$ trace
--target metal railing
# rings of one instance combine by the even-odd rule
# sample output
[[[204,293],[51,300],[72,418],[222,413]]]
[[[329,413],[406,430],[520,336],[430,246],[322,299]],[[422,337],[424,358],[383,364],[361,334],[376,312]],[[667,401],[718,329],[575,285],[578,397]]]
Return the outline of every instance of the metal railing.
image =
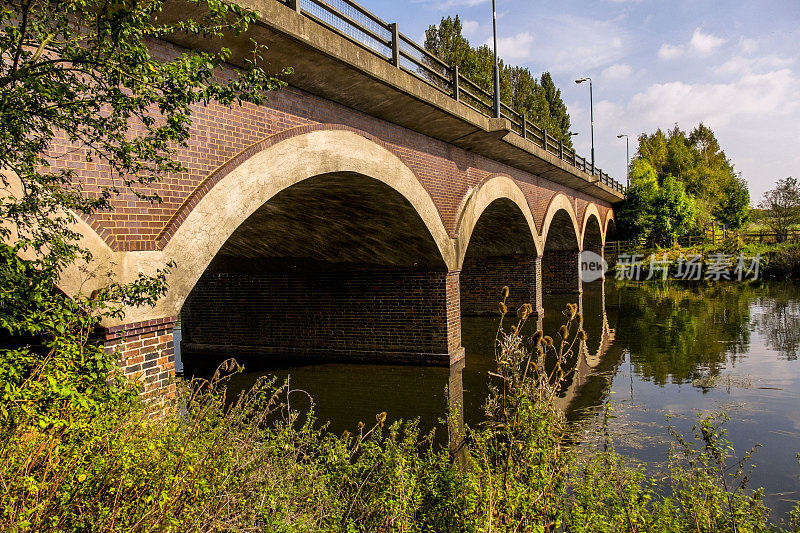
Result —
[[[495,117],[493,96],[478,85],[461,74],[457,66],[450,66],[399,31],[396,23],[387,23],[351,0],[277,0],[303,15],[369,51],[487,117]],[[586,159],[577,155],[574,150],[564,145],[563,140],[554,137],[528,120],[526,116],[501,103],[500,117],[510,120],[512,131],[578,169],[591,175],[599,177],[599,181],[616,192],[624,193],[625,189],[623,185],[598,168],[594,168]]]

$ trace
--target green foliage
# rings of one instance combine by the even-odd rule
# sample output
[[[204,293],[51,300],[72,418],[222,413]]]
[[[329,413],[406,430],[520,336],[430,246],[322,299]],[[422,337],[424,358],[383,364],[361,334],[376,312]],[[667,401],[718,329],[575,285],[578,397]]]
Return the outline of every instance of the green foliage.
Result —
[[[255,47],[244,69],[225,80],[217,77],[219,67],[231,56],[231,51],[177,51],[167,59],[150,50],[149,38],[166,39],[178,34],[210,40],[226,33],[244,32],[257,16],[237,6],[215,0],[193,0],[188,4],[200,16],[173,23],[159,22],[163,2],[71,0],[65,2],[16,0],[4,2],[0,8],[0,164],[4,193],[0,201],[0,333],[3,341],[0,351],[0,427],[29,423],[39,427],[78,423],[78,418],[95,416],[107,406],[130,396],[126,386],[113,373],[115,354],[105,353],[94,337],[96,325],[106,319],[120,319],[123,306],[152,305],[165,292],[165,270],[124,285],[85,270],[92,255],[81,247],[74,226],[78,219],[112,208],[114,199],[122,192],[155,202],[160,200],[150,185],[164,176],[185,170],[174,154],[188,143],[193,108],[212,102],[233,106],[244,102],[262,103],[267,93],[283,84],[258,66],[262,47]],[[88,294],[64,294],[57,289],[67,269],[77,272],[93,290]],[[108,170],[107,178],[87,188],[74,169],[87,164]],[[58,152],[58,145],[76,147],[66,154]]]
[[[694,202],[686,193],[683,184],[670,174],[663,181],[655,196],[654,202],[650,205],[653,213],[653,222],[648,241],[658,245],[670,245],[675,242],[677,238],[688,233],[694,222],[695,208]]]
[[[640,134],[638,151],[631,165],[631,176],[641,175],[644,163],[648,164],[647,171],[648,178],[653,172],[659,187],[665,190],[657,201],[667,201],[670,206],[671,213],[665,214],[656,209],[658,215],[649,220],[646,215],[637,215],[635,210],[647,208],[639,197],[634,198],[630,207],[622,206],[620,210],[628,220],[620,220],[620,225],[627,228],[627,238],[646,237],[652,243],[669,244],[698,226],[716,221],[734,229],[740,229],[748,220],[750,199],[746,181],[736,173],[710,128],[700,123],[689,135],[676,126],[666,134],[660,129],[652,134]]]
[[[486,420],[480,428],[470,434],[472,445],[469,449],[468,487],[475,492],[471,499],[475,504],[467,511],[475,517],[477,530],[522,531],[549,531],[558,528],[563,519],[564,503],[572,451],[564,446],[567,426],[563,413],[554,407],[564,381],[571,373],[565,365],[586,336],[580,332],[575,334],[570,331],[580,319],[576,305],[570,304],[566,312],[566,323],[555,340],[539,331],[530,339],[523,338],[521,332],[532,309],[527,304],[520,309],[521,319],[506,333],[501,329],[496,346],[496,372],[491,373],[496,379],[490,390],[485,408]]]
[[[500,85],[501,101],[518,112],[526,114],[527,118],[537,126],[546,129],[554,137],[563,141],[565,146],[572,148],[572,141],[570,133],[570,118],[559,89],[555,85],[549,72],[543,72],[538,81],[526,67],[507,66],[500,58]],[[474,49],[463,35],[463,28],[460,18],[456,16],[442,18],[439,26],[433,25],[426,30],[425,49],[434,54],[446,63],[459,67],[460,73],[475,83],[489,94],[493,93],[493,79],[494,53],[486,44]]]
[[[746,182],[738,175],[734,180],[729,183],[723,191],[722,198],[714,209],[712,214],[717,220],[733,229],[740,229],[750,220],[750,197]]]
[[[434,442],[434,432],[421,436],[414,421],[384,427],[386,413],[377,414],[375,422],[337,436],[320,426],[312,410],[301,414],[290,407],[299,392],[264,378],[236,399],[225,397],[226,382],[239,367],[228,360],[210,381],[194,381],[181,389],[180,409],[154,416],[118,395],[89,418],[82,407],[66,403],[59,415],[65,424],[0,426],[0,529],[7,531],[405,531],[698,531],[766,531],[766,512],[759,492],[745,488],[751,453],[734,462],[720,425],[713,419],[700,419],[697,440],[690,442],[677,435],[668,478],[657,485],[613,452],[610,441],[603,452],[584,447],[582,455],[569,441],[564,414],[555,407],[562,385],[572,378],[565,364],[584,348],[586,333],[570,331],[582,321],[575,304],[564,312],[566,322],[555,339],[538,332],[530,338],[520,334],[532,309],[523,306],[520,321],[497,336],[496,367],[487,400],[485,422],[478,427],[449,432],[456,440],[447,444]],[[21,413],[36,421],[34,413]]]
[[[795,178],[789,177],[778,181],[775,188],[766,192],[759,206],[762,210],[762,222],[772,229],[777,236],[778,242],[786,241],[789,230],[793,225],[800,223],[800,185]]]
[[[670,246],[677,238],[686,234],[694,225],[695,207],[693,199],[687,194],[682,183],[669,174],[660,183],[656,172],[651,163],[643,158],[632,161],[630,172],[630,185],[626,193],[626,199],[617,210],[617,220],[622,234],[631,238],[644,237],[648,243],[653,245]]]
[[[612,451],[603,451],[586,458],[570,500],[567,531],[586,532],[645,531],[662,532],[684,532],[775,531],[768,523],[768,510],[761,501],[762,491],[747,491],[748,471],[753,449],[732,465],[727,464],[732,452],[718,417],[700,417],[695,429],[695,440],[688,440],[673,431],[677,445],[671,453],[667,488],[654,480],[648,480],[639,467],[628,466],[623,459]],[[672,493],[670,497],[661,496],[666,488]]]
[[[762,489],[751,492],[747,491],[749,475],[753,467],[750,463],[755,448],[750,450],[732,465],[727,464],[734,453],[730,443],[725,438],[725,431],[722,425],[728,419],[723,415],[719,417],[711,416],[699,417],[698,423],[694,426],[695,441],[689,441],[673,431],[673,436],[678,445],[673,451],[670,458],[672,490],[689,522],[698,525],[703,531],[763,531],[767,529],[768,510],[762,501]]]

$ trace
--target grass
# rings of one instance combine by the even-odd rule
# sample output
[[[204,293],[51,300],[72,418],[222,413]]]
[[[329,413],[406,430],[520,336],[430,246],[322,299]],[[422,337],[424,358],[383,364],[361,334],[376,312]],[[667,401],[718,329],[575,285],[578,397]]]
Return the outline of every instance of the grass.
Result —
[[[155,417],[138,403],[121,402],[89,417],[78,411],[59,414],[68,424],[39,424],[33,419],[4,426],[0,438],[0,529],[4,531],[487,531],[694,531],[774,531],[758,490],[750,490],[746,482],[752,452],[736,458],[725,438],[723,417],[699,418],[694,436],[675,435],[668,476],[655,482],[615,452],[610,437],[602,448],[580,455],[568,436],[566,419],[554,404],[570,371],[565,365],[586,338],[576,306],[564,310],[564,324],[555,337],[521,334],[531,309],[525,305],[512,325],[500,327],[496,341],[496,365],[485,405],[485,422],[462,433],[449,433],[452,442],[435,442],[434,433],[421,434],[415,421],[386,424],[386,413],[341,435],[331,434],[311,413],[292,410],[292,397],[303,393],[265,379],[234,400],[226,398],[226,382],[239,367],[230,360],[208,381],[194,381],[183,387],[179,408]],[[800,531],[800,507],[787,520],[788,531]]]

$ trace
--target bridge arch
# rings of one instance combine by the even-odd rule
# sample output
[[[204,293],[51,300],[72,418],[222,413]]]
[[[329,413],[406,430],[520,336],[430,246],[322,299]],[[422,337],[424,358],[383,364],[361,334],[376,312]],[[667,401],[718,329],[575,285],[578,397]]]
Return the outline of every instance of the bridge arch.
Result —
[[[604,244],[610,240],[616,240],[617,236],[617,226],[613,210],[608,209],[604,223]]]
[[[513,204],[524,218],[529,233],[537,252],[541,255],[542,247],[542,242],[536,227],[532,211],[522,191],[514,180],[504,175],[496,175],[485,180],[467,197],[459,213],[457,229],[457,239],[458,265],[462,265],[473,233],[481,217],[489,206],[503,199],[508,207]]]
[[[549,239],[552,235],[551,245],[553,245],[552,241],[557,240],[561,242],[557,246],[564,247],[578,247],[581,233],[575,210],[573,204],[565,194],[561,193],[556,193],[551,199],[546,210],[545,216],[543,220],[541,240],[545,249]],[[574,237],[574,246],[572,246],[572,237]]]
[[[384,147],[352,131],[312,131],[280,141],[248,158],[223,177],[199,200],[162,251],[164,258],[174,259],[179,267],[170,281],[171,291],[161,304],[163,314],[180,314],[183,328],[182,355],[190,371],[225,355],[259,362],[281,357],[304,357],[446,364],[459,355],[460,329],[457,313],[458,284],[455,249],[433,202],[412,171],[399,158]]]
[[[163,258],[174,260],[178,265],[176,274],[170,277],[170,293],[158,303],[163,315],[173,315],[177,313],[194,285],[235,230],[259,209],[280,192],[315,176],[352,174],[376,180],[402,196],[413,208],[424,224],[439,252],[443,265],[450,269],[457,264],[454,247],[432,199],[411,170],[393,153],[376,143],[354,132],[343,130],[322,130],[298,135],[278,142],[255,154],[236,167],[210,189],[191,210],[163,250]],[[208,220],[219,222],[212,226]]]
[[[544,244],[541,264],[543,293],[577,293],[581,291],[581,286],[579,276],[579,258],[582,234],[573,205],[563,193],[558,193],[550,200],[544,219],[542,240]]]
[[[532,213],[525,197],[518,185],[509,176],[497,175],[483,182],[466,200],[460,214],[457,230],[460,273],[460,299],[462,316],[489,315],[499,314],[499,301],[504,300],[503,287],[509,287],[509,296],[506,300],[507,309],[514,311],[523,304],[529,303],[537,310],[541,309],[539,256],[541,252],[541,244]]]
[[[581,235],[581,250],[589,250],[601,255],[604,242],[604,232],[599,211],[596,205],[592,203],[587,206],[585,211]]]

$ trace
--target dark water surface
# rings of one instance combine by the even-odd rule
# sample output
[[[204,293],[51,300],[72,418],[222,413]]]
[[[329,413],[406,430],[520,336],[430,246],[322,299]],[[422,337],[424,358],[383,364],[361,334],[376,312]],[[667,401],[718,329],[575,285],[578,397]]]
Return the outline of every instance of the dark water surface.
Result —
[[[774,518],[782,517],[800,497],[800,470],[796,457],[800,444],[800,284],[786,282],[752,285],[725,283],[699,288],[648,285],[622,286],[610,281],[585,284],[583,296],[544,296],[545,317],[529,328],[542,327],[546,334],[554,334],[563,322],[561,311],[569,301],[581,304],[588,341],[577,359],[575,371],[560,401],[569,419],[586,432],[585,445],[591,447],[605,406],[610,402],[615,416],[608,424],[618,452],[647,463],[654,475],[663,467],[670,442],[667,426],[671,425],[683,434],[689,435],[699,413],[723,411],[729,415],[728,437],[740,455],[759,442],[751,487],[765,486],[767,503],[774,511]],[[374,422],[376,413],[387,411],[389,420],[419,418],[423,429],[433,428],[444,415],[448,399],[463,406],[463,417],[468,425],[480,421],[487,390],[488,374],[494,363],[493,344],[498,323],[496,318],[463,318],[462,343],[466,350],[466,362],[453,368],[352,364],[331,364],[250,368],[231,382],[231,393],[247,388],[258,377],[270,373],[282,381],[290,376],[292,389],[305,389],[315,400],[318,419],[330,421],[332,431],[353,430],[359,421]],[[304,394],[294,394],[292,406],[301,409],[309,404]],[[186,360],[187,373],[204,372]]]

